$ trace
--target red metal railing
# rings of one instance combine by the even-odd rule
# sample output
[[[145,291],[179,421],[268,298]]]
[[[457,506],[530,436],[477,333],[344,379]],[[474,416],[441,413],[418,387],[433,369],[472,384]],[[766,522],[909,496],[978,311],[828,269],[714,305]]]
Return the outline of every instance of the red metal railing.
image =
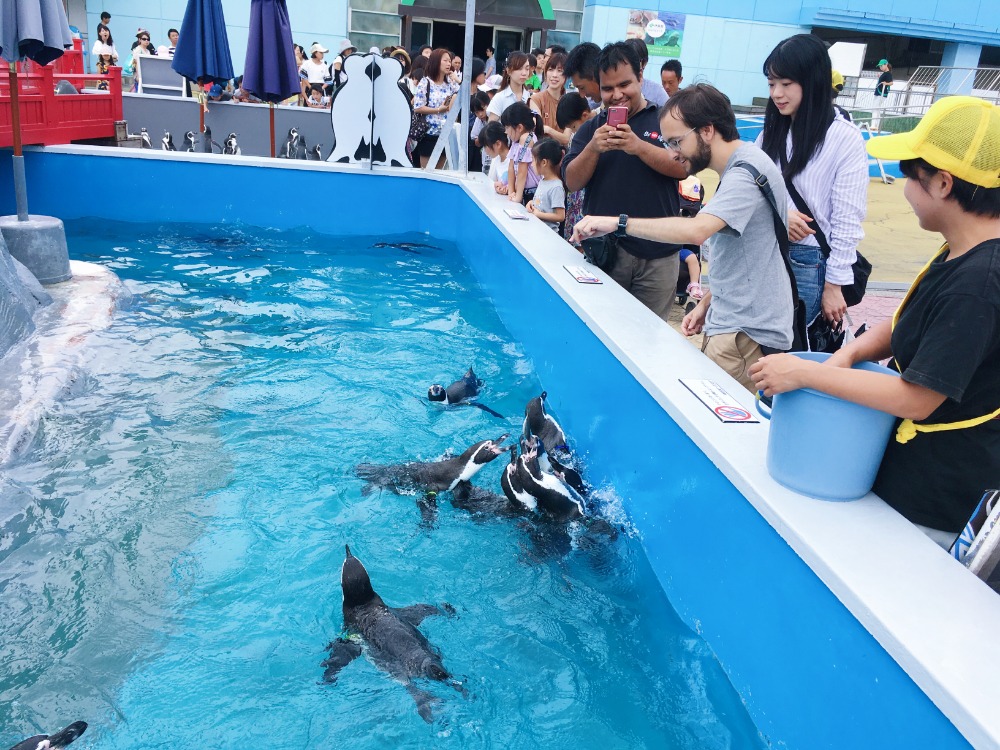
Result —
[[[17,74],[22,144],[50,145],[63,144],[78,140],[115,137],[115,121],[122,119],[122,95],[121,68],[111,67],[107,75],[90,75],[56,72],[52,66],[33,66],[32,72]],[[12,113],[9,81],[7,75],[0,75],[0,148],[13,145]],[[94,84],[107,83],[107,90],[89,89],[90,93],[70,94],[55,94],[55,85],[60,80],[68,80],[78,91],[84,91],[88,82]]]

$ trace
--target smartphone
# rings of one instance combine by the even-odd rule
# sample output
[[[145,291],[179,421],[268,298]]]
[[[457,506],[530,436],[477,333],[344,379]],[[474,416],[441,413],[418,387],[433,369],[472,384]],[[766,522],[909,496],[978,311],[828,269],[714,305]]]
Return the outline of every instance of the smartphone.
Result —
[[[607,124],[613,128],[626,123],[628,115],[628,108],[624,106],[610,106],[608,110]]]

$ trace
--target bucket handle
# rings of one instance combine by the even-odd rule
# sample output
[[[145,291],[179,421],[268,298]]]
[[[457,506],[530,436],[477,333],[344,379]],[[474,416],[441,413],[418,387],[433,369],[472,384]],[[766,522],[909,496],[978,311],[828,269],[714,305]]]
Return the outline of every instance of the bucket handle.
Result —
[[[755,403],[756,409],[761,416],[768,420],[771,420],[771,398],[764,396],[763,391],[757,391],[755,394]]]

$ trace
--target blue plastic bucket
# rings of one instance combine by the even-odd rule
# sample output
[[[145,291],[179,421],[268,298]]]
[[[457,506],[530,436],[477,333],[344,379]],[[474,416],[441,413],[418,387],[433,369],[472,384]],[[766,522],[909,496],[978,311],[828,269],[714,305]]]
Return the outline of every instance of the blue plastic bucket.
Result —
[[[894,416],[807,388],[775,395],[770,415],[758,405],[758,410],[771,421],[767,453],[767,468],[772,477],[784,486],[806,495],[829,500],[842,501],[854,500],[863,496],[871,489],[896,420]],[[874,363],[860,363],[854,368],[899,376],[894,371]],[[826,353],[796,352],[795,356],[814,361],[823,361],[832,355]]]

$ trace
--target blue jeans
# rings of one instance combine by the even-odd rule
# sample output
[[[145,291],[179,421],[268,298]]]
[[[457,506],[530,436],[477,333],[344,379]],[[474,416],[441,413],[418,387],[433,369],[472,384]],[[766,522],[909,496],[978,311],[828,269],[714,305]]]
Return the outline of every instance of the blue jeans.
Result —
[[[826,262],[820,249],[814,246],[792,243],[789,248],[790,261],[798,289],[798,293],[806,308],[806,321],[809,325],[821,313],[821,302],[825,279]]]

